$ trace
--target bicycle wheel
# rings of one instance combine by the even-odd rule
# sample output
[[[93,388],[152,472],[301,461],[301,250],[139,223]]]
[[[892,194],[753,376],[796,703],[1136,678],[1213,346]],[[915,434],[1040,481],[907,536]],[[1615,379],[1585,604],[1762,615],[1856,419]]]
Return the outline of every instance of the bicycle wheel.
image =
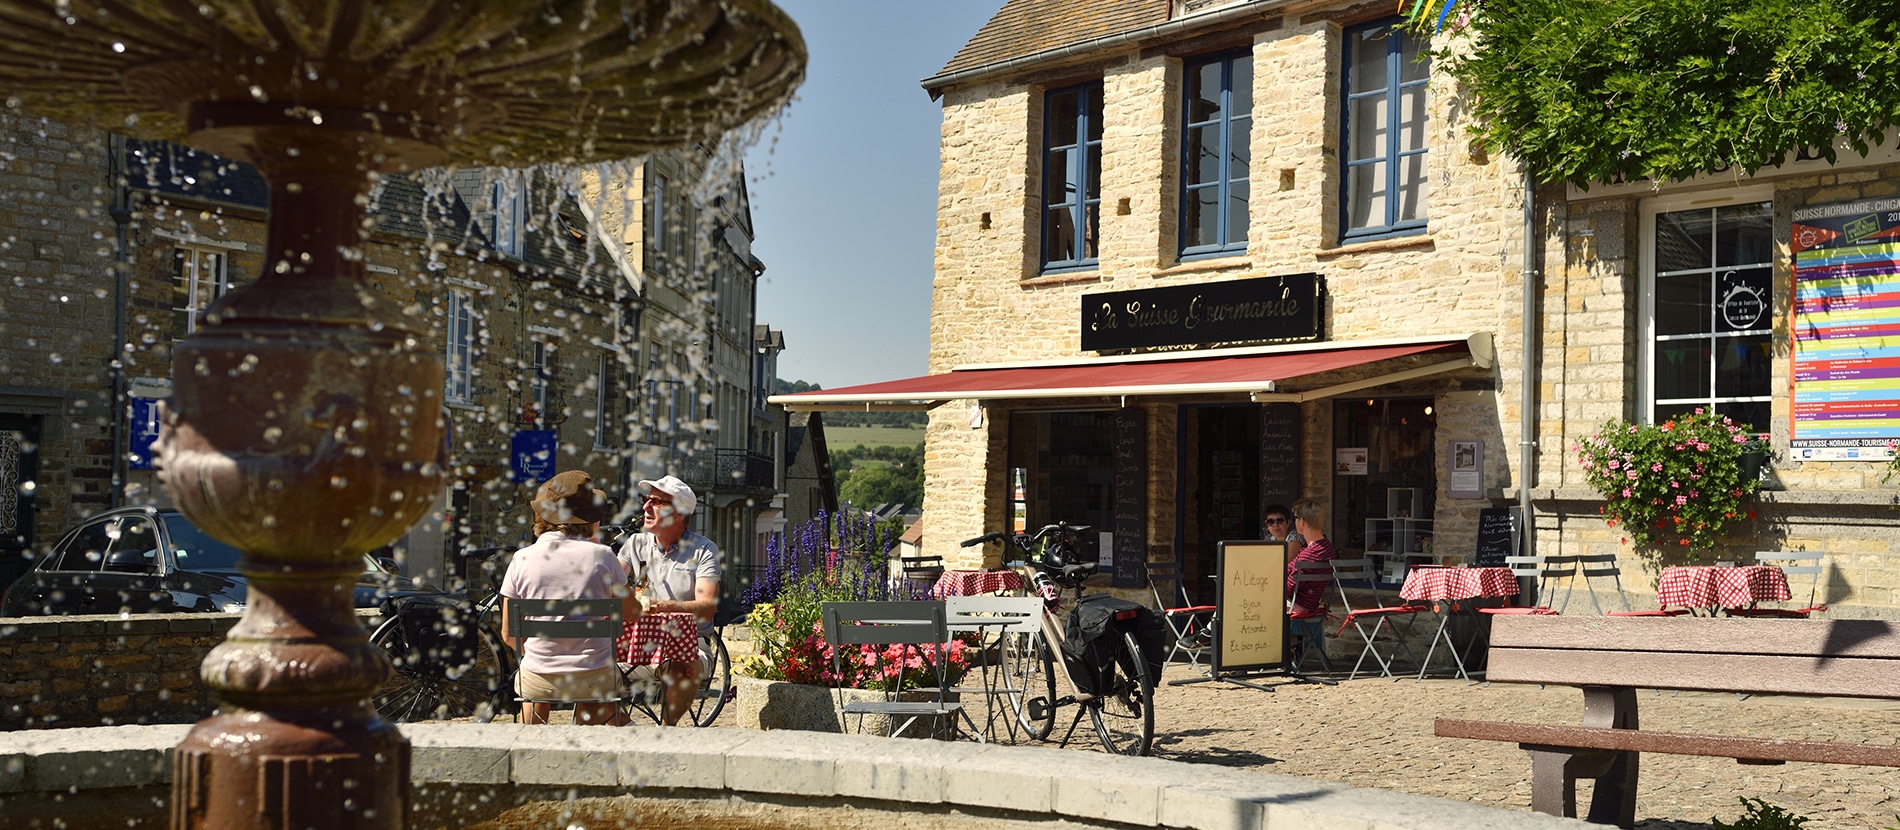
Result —
[[[700,727],[710,727],[723,709],[731,689],[731,669],[728,651],[719,631],[715,630],[700,639],[700,648],[703,662],[710,665],[710,670],[701,681],[699,690],[690,712],[693,722]]]
[[[1019,721],[1029,736],[1037,740],[1046,740],[1054,727],[1056,692],[1056,673],[1053,653],[1041,633],[1030,633],[1007,639],[1010,646],[1005,668],[1013,678],[1020,681],[1020,704],[1017,708]]]
[[[1149,753],[1153,735],[1153,680],[1132,633],[1122,632],[1123,652],[1108,673],[1111,678],[1102,696],[1087,703],[1096,732],[1105,749],[1112,754],[1145,755]]]
[[[496,638],[484,627],[478,627],[478,647],[473,655],[432,654],[410,642],[399,617],[389,617],[370,636],[370,643],[380,649],[390,661],[393,670],[390,678],[371,700],[381,717],[397,722],[472,717],[478,720],[490,720],[501,707],[499,699],[511,692],[512,665]]]

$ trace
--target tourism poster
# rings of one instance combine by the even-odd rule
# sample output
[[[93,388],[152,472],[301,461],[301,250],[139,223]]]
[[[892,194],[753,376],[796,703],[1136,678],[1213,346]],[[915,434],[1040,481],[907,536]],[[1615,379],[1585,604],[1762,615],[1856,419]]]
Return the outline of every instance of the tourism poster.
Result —
[[[1886,198],[1797,208],[1792,217],[1793,285],[1794,289],[1790,445],[1793,457],[1804,460],[1877,460],[1892,457],[1889,442],[1900,440],[1900,199]]]

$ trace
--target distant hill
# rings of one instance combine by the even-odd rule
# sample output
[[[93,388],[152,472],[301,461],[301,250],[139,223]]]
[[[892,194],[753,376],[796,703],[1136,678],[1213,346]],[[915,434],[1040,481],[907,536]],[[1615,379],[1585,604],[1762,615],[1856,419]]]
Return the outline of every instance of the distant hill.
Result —
[[[920,427],[927,425],[928,419],[927,413],[918,411],[878,411],[866,412],[823,412],[823,422],[828,426],[865,426]],[[793,381],[776,378],[774,394],[784,394],[822,390],[821,386],[801,380]]]

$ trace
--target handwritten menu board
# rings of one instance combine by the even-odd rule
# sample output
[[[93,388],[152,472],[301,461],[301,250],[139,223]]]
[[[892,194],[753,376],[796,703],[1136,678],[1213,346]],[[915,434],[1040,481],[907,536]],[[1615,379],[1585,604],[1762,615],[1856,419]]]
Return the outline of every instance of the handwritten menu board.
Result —
[[[1475,564],[1480,567],[1505,567],[1507,556],[1516,554],[1519,549],[1519,511],[1517,507],[1493,507],[1480,510],[1475,553]]]
[[[1261,516],[1264,521],[1266,506],[1274,504],[1289,505],[1301,498],[1300,459],[1300,409],[1297,404],[1276,403],[1263,405],[1261,415],[1259,489],[1261,501]]]
[[[1216,646],[1212,670],[1215,675],[1278,668],[1285,663],[1286,629],[1285,589],[1287,552],[1284,542],[1226,541],[1219,544],[1218,561],[1218,611],[1214,627]]]
[[[1115,412],[1114,429],[1113,545],[1113,586],[1124,588],[1141,588],[1146,586],[1147,532],[1147,506],[1146,491],[1148,480],[1146,413],[1138,409],[1122,409]]]

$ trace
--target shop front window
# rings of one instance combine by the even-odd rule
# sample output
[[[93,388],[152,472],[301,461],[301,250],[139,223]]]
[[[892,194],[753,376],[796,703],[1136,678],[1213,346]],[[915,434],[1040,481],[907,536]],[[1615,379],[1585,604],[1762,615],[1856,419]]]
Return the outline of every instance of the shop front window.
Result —
[[[1432,526],[1437,488],[1435,415],[1431,399],[1423,398],[1337,400],[1334,404],[1334,481],[1331,526],[1323,529],[1343,553],[1366,553],[1385,576],[1402,578],[1405,565],[1430,561],[1434,550]]]
[[[1019,503],[1023,509],[1023,527],[1031,533],[1047,524],[1060,522],[1092,528],[1080,538],[1085,557],[1100,559],[1099,533],[1113,530],[1115,412],[1110,411],[1056,412],[1015,412],[1010,415],[1008,468],[1023,471],[1020,501],[1015,495],[1013,481],[1004,508],[1012,513]],[[1006,516],[1005,528],[1015,530],[1014,516]]]

